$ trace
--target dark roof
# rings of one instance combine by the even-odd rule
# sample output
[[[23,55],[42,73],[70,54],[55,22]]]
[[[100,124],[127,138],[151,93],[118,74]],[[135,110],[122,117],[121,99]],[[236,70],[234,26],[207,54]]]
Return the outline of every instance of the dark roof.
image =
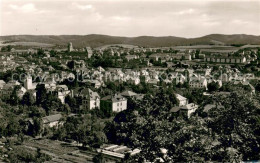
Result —
[[[106,96],[101,99],[102,101],[106,101],[117,102],[126,100],[126,98],[125,98],[121,95],[119,94],[117,94],[113,96],[111,95]]]
[[[127,91],[125,91],[121,93],[120,94],[120,95],[128,97],[136,96],[137,94],[134,92],[126,90]]]

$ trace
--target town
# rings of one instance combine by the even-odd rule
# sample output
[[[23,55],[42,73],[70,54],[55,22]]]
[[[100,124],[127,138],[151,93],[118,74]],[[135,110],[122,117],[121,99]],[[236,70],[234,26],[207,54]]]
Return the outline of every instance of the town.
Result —
[[[144,162],[217,161],[228,161],[255,160],[259,159],[260,148],[259,135],[259,107],[260,75],[259,71],[260,47],[247,45],[235,46],[205,45],[165,47],[153,48],[122,44],[116,44],[97,47],[74,47],[72,42],[68,42],[67,46],[44,47],[34,46],[16,46],[5,41],[1,46],[0,59],[0,114],[2,119],[0,127],[1,161],[56,162]]]

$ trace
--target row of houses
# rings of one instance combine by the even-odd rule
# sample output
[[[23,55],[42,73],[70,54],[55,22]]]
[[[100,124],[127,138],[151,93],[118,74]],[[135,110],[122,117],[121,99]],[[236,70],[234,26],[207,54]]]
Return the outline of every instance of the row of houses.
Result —
[[[242,56],[232,56],[216,55],[207,55],[209,56],[205,56],[204,61],[207,62],[222,63],[232,63],[243,64],[247,63],[246,57]]]

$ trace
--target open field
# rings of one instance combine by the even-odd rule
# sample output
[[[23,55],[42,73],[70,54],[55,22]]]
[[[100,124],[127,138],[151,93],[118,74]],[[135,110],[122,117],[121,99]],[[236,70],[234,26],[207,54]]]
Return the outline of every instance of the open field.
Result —
[[[46,154],[52,157],[52,158],[53,159],[48,162],[57,162],[61,163],[66,162],[70,163],[91,162],[95,154],[94,152],[86,151],[81,151],[76,145],[64,142],[51,140],[49,139],[38,139],[36,140],[32,139],[26,141],[21,145],[19,145],[19,148],[21,148],[25,150],[29,150],[36,151],[38,147],[39,148],[41,149],[41,152]]]
[[[120,47],[132,49],[133,48],[138,48],[138,46],[126,44],[109,44],[111,45],[106,45],[95,48],[98,49],[102,49],[103,50],[110,47]]]
[[[52,47],[56,45],[52,44],[45,43],[35,42],[14,42],[6,43],[0,42],[0,46],[5,46],[9,45],[16,46],[23,46],[38,47]]]

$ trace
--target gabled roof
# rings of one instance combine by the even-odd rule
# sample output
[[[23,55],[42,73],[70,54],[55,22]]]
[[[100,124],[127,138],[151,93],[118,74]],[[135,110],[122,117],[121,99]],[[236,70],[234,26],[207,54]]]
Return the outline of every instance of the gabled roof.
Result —
[[[215,108],[224,108],[224,106],[220,105],[210,104],[206,104],[208,105],[204,106],[203,112],[208,112],[210,109]]]
[[[170,111],[170,112],[175,113],[179,111],[180,109],[180,107],[176,106],[177,107],[172,107]]]
[[[92,99],[100,98],[97,92],[95,92],[88,88],[77,88],[73,90],[75,95],[80,96],[82,96],[87,98]]]
[[[111,95],[106,96],[101,99],[102,101],[106,101],[117,102],[124,101],[127,99],[125,98],[121,95],[119,94],[117,94],[113,96]]]
[[[136,96],[137,94],[131,91],[125,90],[127,91],[125,91],[121,93],[120,94],[120,95],[128,97]]]
[[[179,94],[175,94],[177,99],[180,101],[186,100],[188,99],[184,97]]]
[[[55,122],[60,120],[62,116],[61,114],[57,114],[48,116],[42,118],[43,122],[44,123],[48,123]]]

